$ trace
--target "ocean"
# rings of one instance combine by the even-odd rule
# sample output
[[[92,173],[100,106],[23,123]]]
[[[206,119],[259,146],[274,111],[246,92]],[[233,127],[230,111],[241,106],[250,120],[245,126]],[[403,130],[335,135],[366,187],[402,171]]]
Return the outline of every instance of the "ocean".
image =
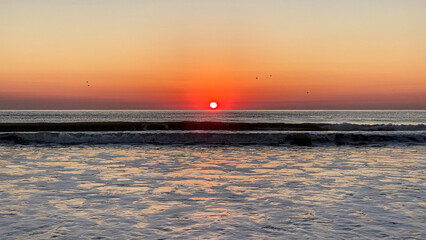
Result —
[[[210,239],[372,239],[377,238],[400,239],[426,239],[426,111],[211,111],[0,111],[0,239]]]

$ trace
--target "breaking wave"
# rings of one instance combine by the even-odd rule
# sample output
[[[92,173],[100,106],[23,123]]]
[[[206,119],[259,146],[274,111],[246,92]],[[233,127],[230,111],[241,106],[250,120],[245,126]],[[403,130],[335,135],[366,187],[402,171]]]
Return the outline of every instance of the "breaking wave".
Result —
[[[294,145],[305,146],[340,145],[425,145],[426,141],[426,131],[382,132],[282,132],[266,131],[262,132],[236,131],[231,132],[219,131],[212,131],[208,132],[202,131],[151,131],[145,132],[140,132],[26,132],[0,133],[0,143],[7,144],[206,144],[229,145]]]
[[[162,130],[174,130],[178,131],[191,130],[214,130],[237,131],[269,131],[273,130],[278,131],[426,131],[426,124],[365,124],[343,123],[268,123],[212,122],[182,121],[184,122],[99,122],[45,123],[0,123],[0,132],[27,132],[50,131],[139,131]]]

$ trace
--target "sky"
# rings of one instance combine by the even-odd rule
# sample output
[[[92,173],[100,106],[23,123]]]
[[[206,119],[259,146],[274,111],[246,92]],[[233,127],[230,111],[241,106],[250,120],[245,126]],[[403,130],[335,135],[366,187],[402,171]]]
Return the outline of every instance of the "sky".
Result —
[[[426,1],[422,0],[228,0],[139,0],[60,0],[27,0],[0,0],[0,109],[208,109],[209,101],[217,101],[221,109],[426,109]]]

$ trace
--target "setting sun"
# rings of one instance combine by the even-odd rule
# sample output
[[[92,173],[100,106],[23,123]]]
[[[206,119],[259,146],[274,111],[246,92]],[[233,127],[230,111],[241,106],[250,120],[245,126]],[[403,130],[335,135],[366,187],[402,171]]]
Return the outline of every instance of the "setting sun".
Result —
[[[125,239],[135,236],[142,239],[168,238],[283,239],[351,238],[376,239],[383,236],[393,239],[426,239],[425,205],[426,121],[426,0],[209,0],[131,0],[127,1],[107,0],[0,0],[0,216],[0,235],[11,239],[52,238],[76,239],[97,238]]]
[[[216,109],[218,105],[216,102],[211,102],[210,105],[211,110],[212,109]]]

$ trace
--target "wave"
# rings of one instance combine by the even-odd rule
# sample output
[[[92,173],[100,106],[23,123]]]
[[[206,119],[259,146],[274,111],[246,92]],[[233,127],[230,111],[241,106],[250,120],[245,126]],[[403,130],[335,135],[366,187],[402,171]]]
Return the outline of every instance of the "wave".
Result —
[[[7,144],[206,144],[229,145],[289,145],[310,146],[333,145],[426,145],[426,131],[416,132],[282,132],[278,133],[264,132],[187,132],[183,131],[179,132],[170,131],[161,133],[145,132],[35,132],[5,133],[0,133],[0,143]]]
[[[189,130],[216,130],[239,131],[328,131],[426,131],[426,124],[366,124],[344,123],[250,123],[228,122],[208,122],[184,121],[182,122],[100,122],[46,123],[0,123],[0,132],[27,132],[50,131],[59,131],[74,132],[83,131],[140,131],[163,130],[174,130],[178,131]]]
[[[425,131],[426,129],[426,125],[424,124],[409,125],[399,124],[356,124],[346,123],[342,123],[340,124],[325,124],[323,127],[324,130],[335,131]]]

